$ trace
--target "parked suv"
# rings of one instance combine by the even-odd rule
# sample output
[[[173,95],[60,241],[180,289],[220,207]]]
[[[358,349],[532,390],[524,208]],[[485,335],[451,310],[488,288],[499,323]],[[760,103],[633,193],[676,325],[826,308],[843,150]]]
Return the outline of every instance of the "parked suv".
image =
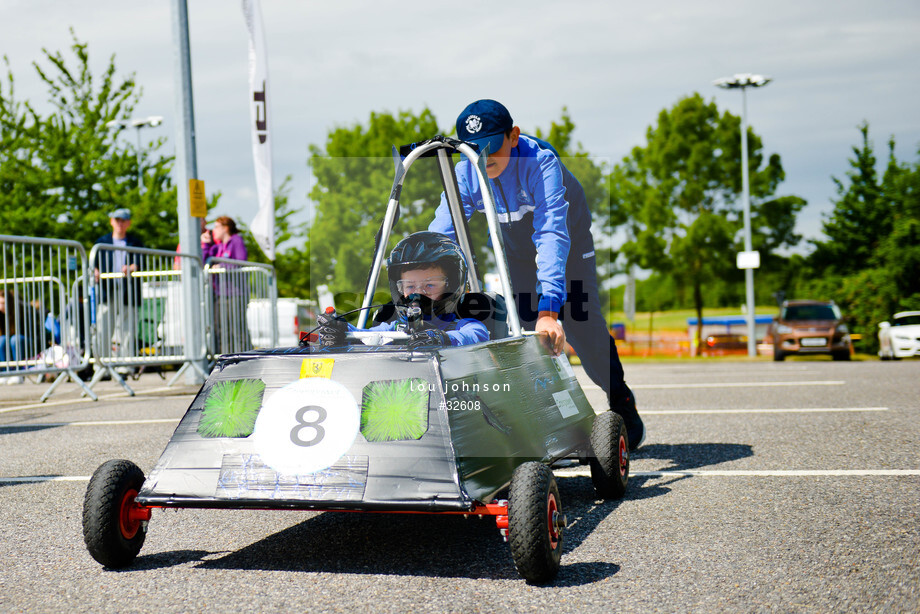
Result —
[[[837,305],[831,301],[799,300],[789,300],[782,303],[779,316],[775,320],[772,326],[772,336],[775,361],[783,361],[787,355],[802,354],[830,354],[834,360],[851,360],[852,346],[848,329],[841,321],[841,313]]]

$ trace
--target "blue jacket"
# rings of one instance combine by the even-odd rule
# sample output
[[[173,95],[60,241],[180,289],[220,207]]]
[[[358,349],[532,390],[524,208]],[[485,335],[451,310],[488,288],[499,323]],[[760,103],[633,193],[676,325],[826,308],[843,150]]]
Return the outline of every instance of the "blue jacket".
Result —
[[[501,226],[506,255],[511,269],[536,266],[540,297],[538,309],[559,312],[566,298],[566,263],[571,249],[580,255],[593,252],[593,241],[590,234],[591,219],[582,187],[561,162],[557,153],[547,142],[521,134],[516,148],[511,148],[509,164],[499,177],[490,181]],[[467,219],[477,210],[483,211],[482,197],[475,171],[470,161],[465,158],[456,165],[456,174],[462,203]],[[446,198],[442,193],[441,201],[429,230],[442,233],[456,240]],[[530,292],[533,288],[515,288],[515,292]]]
[[[140,305],[142,296],[142,289],[141,278],[133,277],[129,280],[121,279],[109,280],[101,284],[102,293],[101,302],[108,302],[110,291],[119,294],[124,304]],[[110,250],[100,250],[98,254],[97,265],[101,273],[109,273],[114,272],[114,252]],[[135,265],[139,271],[144,261],[144,255],[128,252],[126,256],[126,263]],[[144,248],[142,241],[132,234],[128,232],[125,237],[126,247]],[[113,234],[109,233],[100,237],[95,243],[99,244],[114,245]],[[126,287],[130,282],[131,289]]]
[[[425,316],[425,321],[446,333],[451,340],[453,346],[467,345],[482,342],[489,340],[489,332],[485,325],[479,320],[468,318],[460,318],[455,314],[450,313],[431,318]],[[396,321],[378,324],[365,330],[371,331],[385,331],[404,330],[406,323],[405,315],[401,313]],[[348,323],[349,331],[360,330]]]

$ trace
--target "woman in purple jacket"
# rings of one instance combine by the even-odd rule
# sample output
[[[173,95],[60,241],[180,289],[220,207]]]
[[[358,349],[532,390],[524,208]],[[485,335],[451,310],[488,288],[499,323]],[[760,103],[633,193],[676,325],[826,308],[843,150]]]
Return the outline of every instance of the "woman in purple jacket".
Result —
[[[235,266],[229,263],[214,262],[214,258],[245,261],[248,257],[247,249],[233,219],[227,216],[216,218],[211,231],[205,231],[201,237],[202,258],[204,262],[209,264],[214,292],[214,317],[213,336],[211,346],[214,352],[218,354],[233,353],[252,349],[247,323],[246,315],[249,297],[248,280],[246,273],[236,270]]]
[[[247,260],[248,254],[242,237],[239,233],[234,220],[226,215],[216,218],[211,231],[205,231],[201,236],[202,258],[206,262],[213,257],[240,260]]]

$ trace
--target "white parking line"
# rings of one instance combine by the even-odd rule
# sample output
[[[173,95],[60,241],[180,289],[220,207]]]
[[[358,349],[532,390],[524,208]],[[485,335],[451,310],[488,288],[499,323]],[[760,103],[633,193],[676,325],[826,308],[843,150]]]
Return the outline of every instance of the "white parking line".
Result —
[[[22,477],[18,477],[0,478],[0,485],[4,485],[26,483],[57,482],[70,482],[89,481],[92,476],[26,476]]]
[[[877,470],[867,469],[865,470],[674,470],[652,471],[630,471],[630,476],[639,477],[753,477],[881,477],[920,476],[920,470]],[[590,477],[590,468],[579,468],[572,470],[564,469],[558,470],[557,475],[561,477]]]
[[[83,403],[95,403],[89,397],[84,398],[51,401],[43,403],[38,403],[0,408],[0,414],[10,412],[28,409],[45,408],[55,406]],[[137,392],[133,398],[125,391],[104,395],[99,395],[99,401],[116,398],[132,398],[136,400],[146,400],[145,395],[156,392],[176,391],[169,387],[160,387],[156,388],[147,389]],[[167,399],[189,397],[194,397],[192,393],[186,394],[178,393],[160,398]]]
[[[630,389],[672,389],[695,388],[737,388],[760,387],[780,387],[803,386],[834,386],[843,385],[847,382],[836,380],[812,380],[810,381],[789,381],[747,382],[715,382],[693,383],[665,384],[644,384],[630,385]]]
[[[630,471],[630,477],[905,477],[920,476],[920,470],[868,470],[716,470]],[[0,478],[0,486],[7,485],[28,483],[89,481],[91,476],[23,476],[17,477]],[[556,470],[557,477],[590,477],[590,468],[580,468],[576,469],[562,469]]]
[[[759,413],[810,413],[833,412],[870,412],[889,411],[888,407],[852,407],[848,408],[784,408],[762,409],[699,409],[677,410],[650,410],[640,409],[640,415],[691,414],[736,414]]]
[[[663,384],[630,384],[629,387],[634,390],[641,389],[667,389],[700,388],[775,387],[802,386],[828,386],[845,385],[846,381],[832,380],[812,380],[808,381],[781,381],[759,382],[715,382],[693,383]],[[580,383],[583,390],[601,390],[601,386],[591,383]]]
[[[24,423],[16,424],[6,424],[0,425],[0,429],[7,428],[49,427],[86,426],[127,425],[147,424],[170,423],[177,423],[181,418],[169,418],[167,419],[146,419],[124,420],[75,421],[71,422],[57,422],[53,423],[45,422]]]

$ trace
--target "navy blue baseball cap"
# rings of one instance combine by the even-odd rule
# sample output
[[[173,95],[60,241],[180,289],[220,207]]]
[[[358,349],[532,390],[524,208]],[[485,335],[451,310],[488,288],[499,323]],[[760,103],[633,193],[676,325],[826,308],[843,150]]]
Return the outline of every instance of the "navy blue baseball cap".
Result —
[[[494,154],[502,145],[505,133],[513,128],[513,121],[507,109],[500,103],[494,100],[484,99],[469,104],[459,115],[456,122],[457,135],[460,140],[476,144],[481,152],[489,145],[489,152]]]

